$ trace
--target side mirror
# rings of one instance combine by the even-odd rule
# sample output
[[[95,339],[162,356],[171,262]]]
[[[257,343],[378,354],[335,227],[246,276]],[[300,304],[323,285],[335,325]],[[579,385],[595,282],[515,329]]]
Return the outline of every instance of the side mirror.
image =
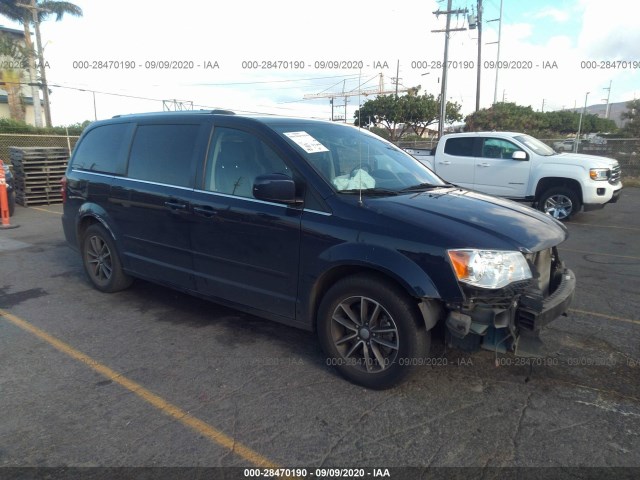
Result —
[[[275,173],[274,174],[260,175],[256,177],[253,186],[253,196],[257,199],[265,201],[289,204],[301,203],[296,199],[295,190],[295,182],[285,174]]]
[[[514,153],[513,151],[512,158],[514,160],[520,160],[524,161],[528,160],[528,156],[527,156],[526,152],[522,151],[515,151]]]

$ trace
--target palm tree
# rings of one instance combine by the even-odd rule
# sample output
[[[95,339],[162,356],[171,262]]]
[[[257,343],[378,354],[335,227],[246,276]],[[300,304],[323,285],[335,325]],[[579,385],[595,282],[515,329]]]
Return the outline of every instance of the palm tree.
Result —
[[[33,11],[38,13],[37,19],[34,23],[39,57],[41,80],[43,84],[43,93],[45,109],[45,120],[48,127],[52,127],[51,119],[49,97],[49,91],[46,76],[46,71],[41,38],[39,24],[43,21],[47,20],[50,16],[55,15],[55,21],[61,21],[66,14],[78,17],[82,16],[83,12],[81,8],[71,2],[52,0],[42,0],[38,2],[31,0],[32,8],[36,7]]]
[[[71,2],[52,0],[0,0],[0,14],[10,19],[23,24],[25,32],[25,42],[30,50],[29,61],[30,74],[32,79],[31,83],[35,84],[37,81],[35,77],[35,60],[33,52],[30,30],[30,24],[34,23],[37,44],[41,81],[43,85],[43,91],[46,126],[51,127],[49,96],[39,24],[55,14],[55,21],[61,21],[65,14],[76,16],[82,16],[82,9]],[[39,94],[36,87],[32,87],[37,91],[34,97],[34,108],[38,103],[39,112]],[[36,127],[41,121],[41,116],[36,114]]]

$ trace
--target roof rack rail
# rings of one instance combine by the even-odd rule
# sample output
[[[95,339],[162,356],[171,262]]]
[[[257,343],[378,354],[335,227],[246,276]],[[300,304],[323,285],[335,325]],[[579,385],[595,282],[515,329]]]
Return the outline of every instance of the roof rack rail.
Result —
[[[114,115],[112,118],[118,118],[132,116],[147,116],[167,114],[216,114],[235,115],[235,112],[230,110],[218,109],[209,110],[201,109],[199,110],[188,110],[172,111],[152,112],[121,114]]]

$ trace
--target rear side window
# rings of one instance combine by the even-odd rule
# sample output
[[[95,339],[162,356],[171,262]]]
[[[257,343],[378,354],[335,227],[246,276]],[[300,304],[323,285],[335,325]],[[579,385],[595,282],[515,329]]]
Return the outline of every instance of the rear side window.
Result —
[[[474,137],[460,137],[458,138],[452,138],[446,140],[444,152],[447,154],[458,156],[473,156],[474,144]]]
[[[85,170],[108,174],[124,175],[126,167],[126,159],[134,126],[129,123],[104,125],[90,130],[79,144],[74,154],[72,167],[81,170]]]
[[[191,124],[165,125],[139,125],[136,131],[129,160],[128,176],[131,178],[171,185],[187,187],[191,185],[191,163],[200,126]]]

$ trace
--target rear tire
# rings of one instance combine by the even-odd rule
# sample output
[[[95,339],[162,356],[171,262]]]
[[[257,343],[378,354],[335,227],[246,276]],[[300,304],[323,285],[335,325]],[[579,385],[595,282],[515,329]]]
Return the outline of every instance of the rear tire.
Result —
[[[82,255],[85,271],[93,286],[99,290],[108,293],[113,293],[128,288],[131,284],[133,280],[131,276],[125,274],[122,269],[122,265],[116,249],[115,243],[109,232],[102,225],[94,224],[87,228],[83,236],[82,243]]]
[[[538,204],[538,209],[561,221],[567,221],[581,209],[581,203],[578,195],[571,187],[562,186],[553,187],[545,191],[540,197]]]
[[[320,342],[328,358],[328,364],[335,366],[342,376],[354,383],[373,389],[383,389],[392,387],[405,380],[418,364],[420,359],[428,355],[430,339],[416,305],[406,293],[394,285],[375,276],[360,274],[342,279],[329,289],[321,301],[317,319],[317,328]]]

